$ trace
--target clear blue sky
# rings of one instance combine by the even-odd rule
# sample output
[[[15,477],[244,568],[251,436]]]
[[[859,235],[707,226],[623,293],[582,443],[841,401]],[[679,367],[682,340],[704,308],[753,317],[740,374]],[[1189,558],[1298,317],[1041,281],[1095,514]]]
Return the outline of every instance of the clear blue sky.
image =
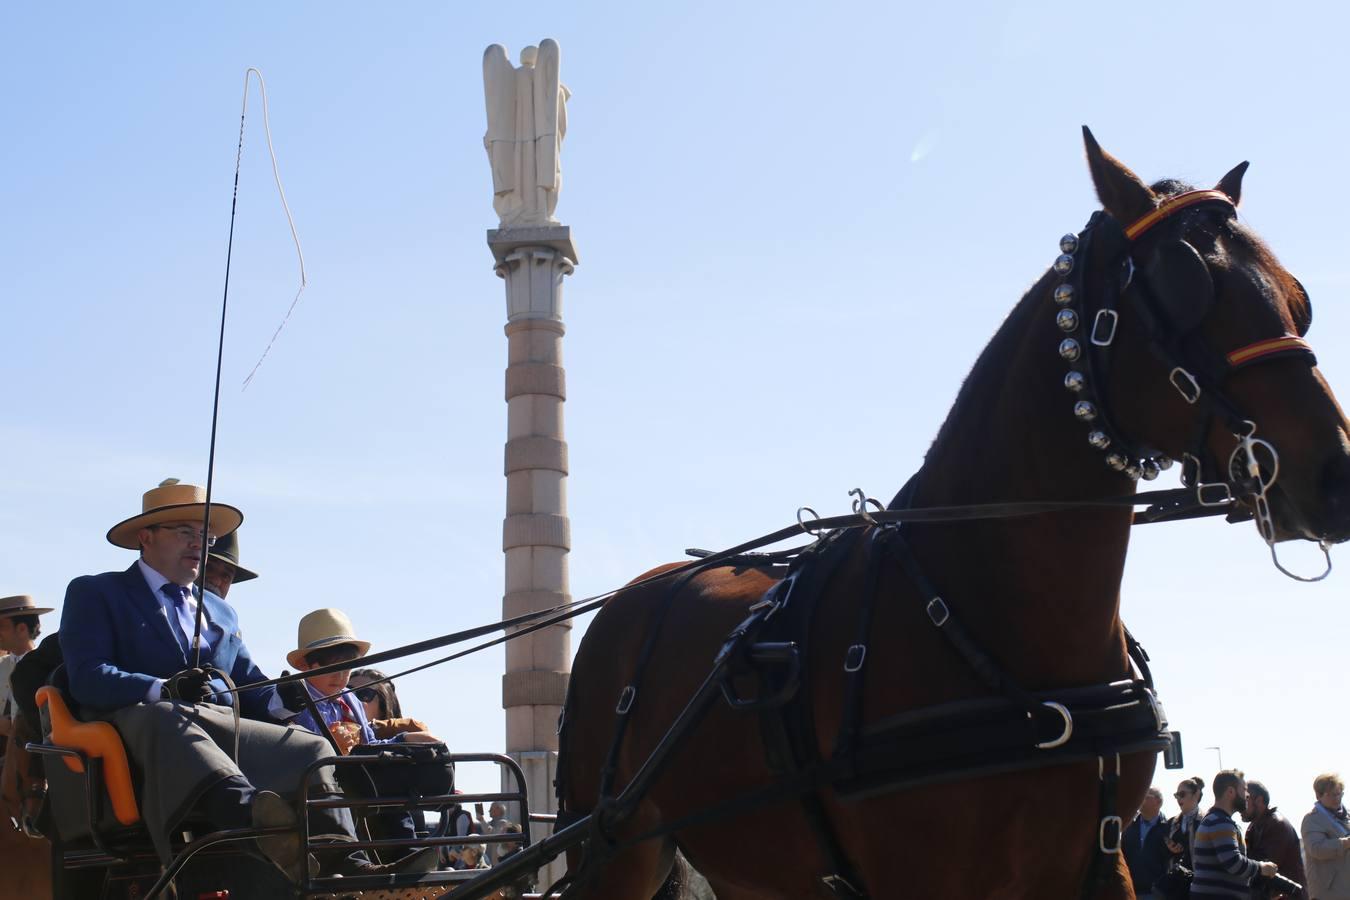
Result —
[[[492,216],[480,70],[482,48],[558,39],[571,99],[559,217],[574,228],[581,263],[566,288],[572,592],[578,598],[613,586],[691,546],[719,547],[786,524],[799,504],[841,512],[853,486],[887,498],[917,465],[970,365],[1010,307],[1097,205],[1082,158],[1080,124],[1149,180],[1174,175],[1206,185],[1249,158],[1242,213],[1310,289],[1317,310],[1311,337],[1328,379],[1350,392],[1344,105],[1346,10],[1330,4],[1276,12],[1266,3],[1014,4],[296,4],[9,4],[0,15],[5,109],[0,182],[0,594],[28,592],[57,605],[71,576],[129,565],[102,537],[162,477],[205,478],[211,382],[243,69],[265,72],[282,175],[306,252],[311,286],[252,387],[238,389],[296,290],[295,259],[271,179],[254,95],[241,179],[217,471],[217,498],[244,508],[243,559],[263,577],[232,592],[252,650],[277,671],[302,613],[327,604],[343,607],[378,648],[498,619],[502,586],[504,300],[483,238]],[[1277,575],[1252,529],[1207,522],[1141,529],[1132,547],[1123,596],[1126,620],[1152,652],[1163,699],[1189,750],[1185,774],[1212,775],[1215,744],[1294,812],[1311,802],[1311,778],[1324,768],[1350,770],[1342,688],[1348,570],[1306,587]],[[502,746],[498,651],[402,683],[405,706],[460,748]]]

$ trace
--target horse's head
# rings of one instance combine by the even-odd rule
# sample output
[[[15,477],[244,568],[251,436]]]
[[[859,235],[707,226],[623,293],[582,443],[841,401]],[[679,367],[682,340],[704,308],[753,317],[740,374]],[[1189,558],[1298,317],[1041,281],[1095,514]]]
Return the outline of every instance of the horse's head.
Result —
[[[1109,465],[1133,477],[1152,478],[1172,460],[1182,460],[1187,483],[1227,483],[1256,514],[1264,537],[1271,542],[1298,537],[1335,543],[1350,538],[1350,426],[1303,339],[1312,319],[1307,291],[1236,216],[1246,162],[1225,175],[1214,190],[1198,191],[1172,180],[1147,185],[1106,151],[1083,129],[1091,172],[1104,209],[1077,239],[1066,235],[1055,288],[1056,323],[1064,333],[1061,354],[1071,367],[1064,385],[1079,396],[1074,412],[1087,423],[1089,443]],[[1221,498],[1225,489],[1215,486],[1207,498]]]

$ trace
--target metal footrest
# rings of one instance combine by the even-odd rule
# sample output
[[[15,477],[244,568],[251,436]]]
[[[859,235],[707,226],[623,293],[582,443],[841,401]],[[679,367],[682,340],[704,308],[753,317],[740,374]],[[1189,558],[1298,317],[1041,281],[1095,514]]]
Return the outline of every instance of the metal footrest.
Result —
[[[454,889],[455,885],[438,885],[418,888],[391,888],[371,889],[354,892],[333,893],[317,895],[315,900],[349,900],[349,898],[360,898],[360,900],[428,900],[446,895]]]

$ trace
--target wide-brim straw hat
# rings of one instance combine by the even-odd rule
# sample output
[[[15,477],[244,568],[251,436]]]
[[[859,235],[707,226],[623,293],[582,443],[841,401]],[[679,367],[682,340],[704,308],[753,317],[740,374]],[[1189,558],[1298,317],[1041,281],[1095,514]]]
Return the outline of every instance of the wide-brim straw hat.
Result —
[[[141,514],[129,518],[113,526],[107,534],[108,541],[118,547],[135,550],[139,549],[137,534],[142,528],[174,521],[201,521],[205,513],[206,490],[200,486],[181,483],[176,479],[167,479],[143,495],[143,509]],[[208,528],[218,539],[235,531],[243,521],[243,514],[235,507],[212,501]]]
[[[231,565],[235,571],[232,583],[238,583],[254,579],[258,577],[256,573],[240,565],[238,558],[238,533],[235,531],[223,536],[219,537],[214,546],[209,549],[208,557]]]
[[[369,650],[371,644],[356,637],[354,627],[346,614],[336,608],[323,608],[307,614],[299,621],[297,647],[286,655],[287,663],[298,669],[305,667],[305,656],[316,650],[347,644],[355,646],[359,656],[364,656]]]
[[[53,611],[53,608],[37,606],[35,599],[28,595],[17,595],[8,597],[0,598],[0,618],[24,615],[39,615]]]

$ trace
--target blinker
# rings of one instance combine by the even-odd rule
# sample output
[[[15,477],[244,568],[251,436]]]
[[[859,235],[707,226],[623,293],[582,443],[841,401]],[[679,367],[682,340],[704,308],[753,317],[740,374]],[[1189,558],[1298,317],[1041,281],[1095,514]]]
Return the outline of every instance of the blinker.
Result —
[[[1176,240],[1157,247],[1145,265],[1149,276],[1144,295],[1157,301],[1154,313],[1162,315],[1176,334],[1183,335],[1195,329],[1202,322],[1214,301],[1214,283],[1208,267],[1197,250],[1186,241]]]

